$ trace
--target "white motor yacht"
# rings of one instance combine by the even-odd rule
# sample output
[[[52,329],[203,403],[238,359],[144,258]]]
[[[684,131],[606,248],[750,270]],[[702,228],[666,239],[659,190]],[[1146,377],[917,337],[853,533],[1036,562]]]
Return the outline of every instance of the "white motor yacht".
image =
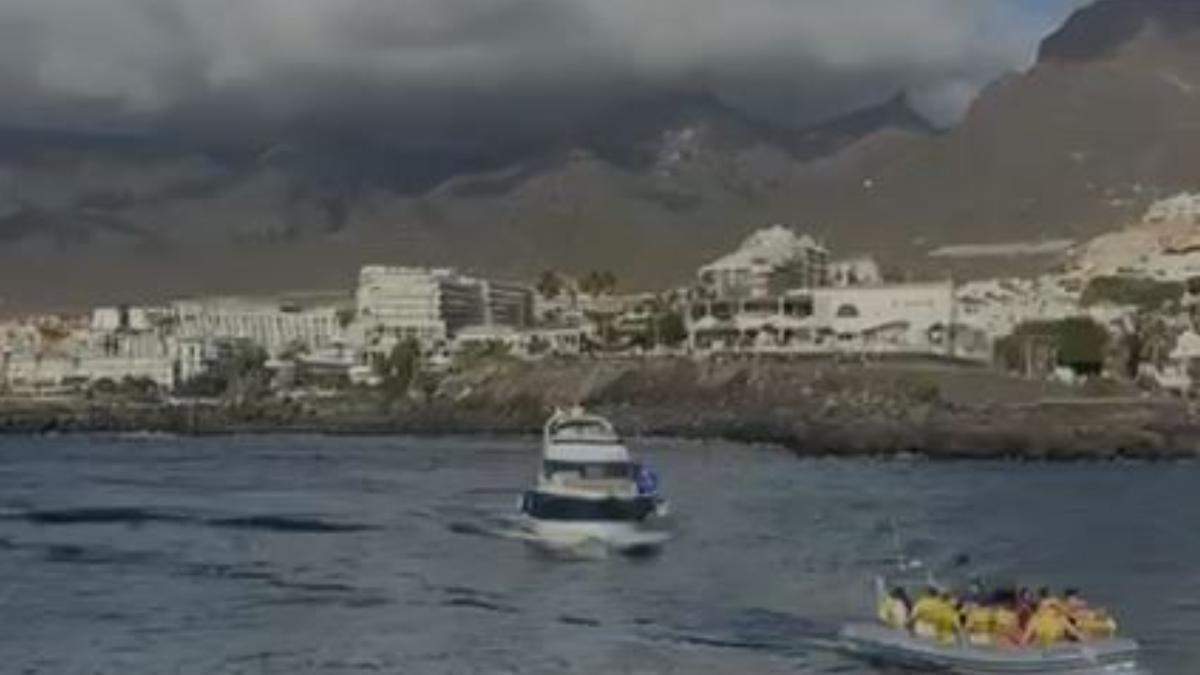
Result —
[[[544,543],[570,545],[595,541],[620,548],[634,548],[659,544],[667,538],[666,534],[646,525],[665,514],[666,505],[658,493],[658,480],[653,471],[633,461],[628,450],[609,421],[576,408],[566,411],[558,410],[544,426],[543,459],[535,488],[526,492],[520,503],[531,535]]]

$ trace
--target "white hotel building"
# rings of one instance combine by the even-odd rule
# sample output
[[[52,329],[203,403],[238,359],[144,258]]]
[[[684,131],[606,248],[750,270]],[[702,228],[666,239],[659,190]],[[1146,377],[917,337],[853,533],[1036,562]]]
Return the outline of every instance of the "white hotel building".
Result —
[[[327,348],[342,338],[342,328],[339,317],[340,308],[334,304],[307,306],[275,298],[235,297],[215,297],[173,302],[170,308],[170,316],[174,324],[175,337],[183,341],[196,341],[207,344],[215,341],[246,340],[261,346],[273,357],[290,348],[299,347],[312,351]]]
[[[147,379],[164,388],[173,387],[178,381],[177,342],[139,321],[132,322],[140,328],[131,327],[128,310],[102,309],[94,312],[90,325],[84,320],[52,325],[38,322],[10,324],[0,329],[0,393],[50,393],[105,379],[118,382],[127,378]],[[112,322],[116,316],[124,317],[124,324]]]
[[[519,329],[529,326],[533,319],[533,291],[522,285],[476,279],[444,268],[368,266],[361,269],[356,297],[356,336],[368,350],[383,349],[399,340],[415,339],[427,348],[446,343],[467,327],[502,326]]]

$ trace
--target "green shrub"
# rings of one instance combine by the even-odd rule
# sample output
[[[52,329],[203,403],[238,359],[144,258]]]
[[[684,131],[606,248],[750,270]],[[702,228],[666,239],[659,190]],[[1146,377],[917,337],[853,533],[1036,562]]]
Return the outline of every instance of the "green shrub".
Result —
[[[996,343],[996,358],[1009,370],[1021,371],[1031,364],[1036,368],[1044,368],[1049,357],[1054,365],[1070,367],[1077,372],[1094,374],[1102,372],[1110,337],[1106,329],[1088,317],[1074,317],[1057,321],[1029,321],[1017,326],[1012,335],[1004,337]],[[1026,358],[1032,358],[1035,363],[1027,364]]]
[[[1156,310],[1169,303],[1178,302],[1182,297],[1186,289],[1184,283],[1174,282],[1163,282],[1152,279],[1136,277],[1106,276],[1093,278],[1082,293],[1081,302],[1085,307],[1100,304],[1129,305],[1146,310]]]

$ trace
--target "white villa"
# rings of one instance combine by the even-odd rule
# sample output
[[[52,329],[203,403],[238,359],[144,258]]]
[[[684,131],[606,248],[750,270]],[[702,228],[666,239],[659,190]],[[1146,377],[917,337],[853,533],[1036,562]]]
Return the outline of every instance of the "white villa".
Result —
[[[982,360],[990,359],[991,343],[982,332],[962,325],[958,320],[953,285],[949,282],[936,283],[822,288],[791,291],[772,298],[747,300],[701,301],[692,303],[687,314],[689,346],[696,351],[744,351],[823,354],[850,352],[856,353],[927,354]]]
[[[764,298],[788,289],[813,288],[827,285],[829,272],[829,251],[807,235],[799,236],[790,228],[779,224],[752,234],[734,251],[702,267],[698,274],[699,286],[712,298]]]
[[[828,277],[831,285],[840,287],[849,286],[875,286],[884,284],[883,272],[875,259],[869,256],[860,256],[852,258],[842,259],[830,263]]]
[[[828,250],[807,236],[798,236],[788,228],[776,226],[755,233],[734,252],[698,270],[700,293],[688,306],[685,319],[689,347],[696,352],[743,351],[823,354],[845,352],[943,355],[985,360],[991,357],[991,343],[982,331],[961,324],[952,282],[885,284],[878,264],[868,256],[830,262]]]

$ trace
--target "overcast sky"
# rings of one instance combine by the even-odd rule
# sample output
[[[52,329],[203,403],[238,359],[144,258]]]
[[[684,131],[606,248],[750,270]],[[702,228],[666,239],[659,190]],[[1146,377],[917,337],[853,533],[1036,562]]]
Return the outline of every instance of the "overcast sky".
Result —
[[[274,124],[301,119],[335,127],[340,124],[375,127],[392,134],[425,133],[445,125],[489,124],[500,118],[548,119],[598,100],[659,91],[708,91],[756,113],[799,123],[884,98],[903,87],[926,112],[942,121],[954,120],[982,84],[1004,71],[1028,66],[1039,40],[1084,0],[0,0],[0,122],[85,127],[203,124],[218,128]]]

